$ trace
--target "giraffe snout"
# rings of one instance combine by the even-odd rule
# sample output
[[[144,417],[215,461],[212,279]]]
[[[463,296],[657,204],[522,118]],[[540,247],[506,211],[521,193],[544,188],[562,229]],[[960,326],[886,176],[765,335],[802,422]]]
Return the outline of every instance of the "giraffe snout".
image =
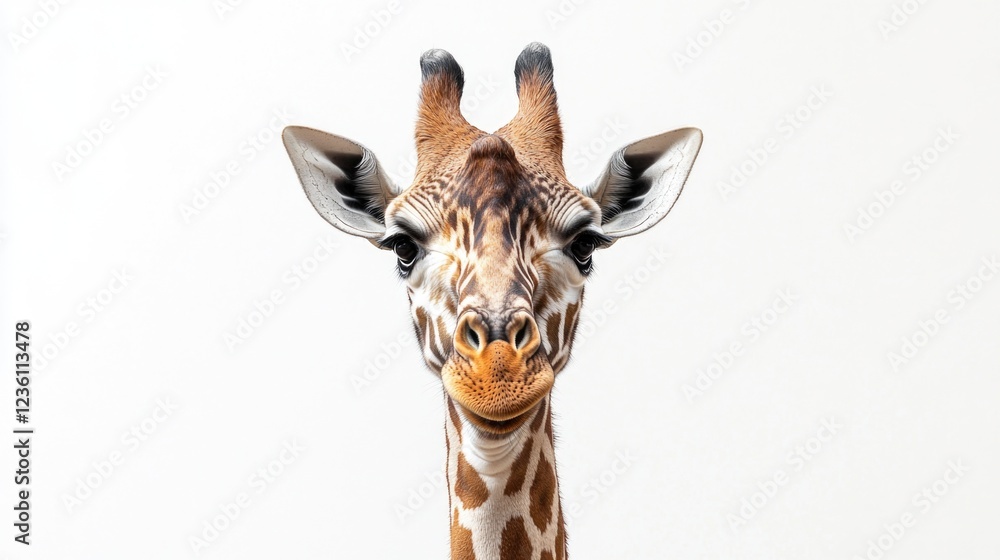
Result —
[[[504,433],[516,428],[530,410],[551,390],[555,376],[544,352],[539,352],[541,341],[537,325],[529,312],[518,310],[507,314],[503,321],[489,321],[480,312],[468,311],[462,314],[456,328],[454,346],[455,352],[442,369],[442,378],[446,390],[471,420],[484,429],[498,433]]]
[[[483,354],[492,343],[500,341],[508,345],[513,354],[512,358],[525,362],[534,356],[540,346],[541,340],[537,325],[533,317],[527,311],[517,311],[498,321],[486,321],[479,313],[468,311],[462,315],[457,325],[454,337],[454,348],[463,357],[473,363],[482,358]]]

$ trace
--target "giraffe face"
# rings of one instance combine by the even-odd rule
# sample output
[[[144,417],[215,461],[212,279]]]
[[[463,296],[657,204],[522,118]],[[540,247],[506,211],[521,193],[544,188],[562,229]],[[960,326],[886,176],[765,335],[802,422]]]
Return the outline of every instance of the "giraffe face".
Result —
[[[612,242],[600,227],[601,210],[594,200],[524,156],[519,159],[510,143],[496,135],[484,135],[471,143],[464,161],[425,182],[413,185],[392,201],[385,214],[386,233],[378,244],[395,252],[398,271],[405,280],[413,320],[426,364],[441,376],[444,386],[469,420],[484,430],[501,433],[517,428],[552,387],[554,377],[568,361],[585,282],[592,269],[593,251]]]
[[[678,197],[702,142],[698,129],[680,129],[635,142],[614,153],[604,171],[593,183],[580,188],[568,184],[562,162],[562,138],[549,49],[534,43],[522,52],[514,66],[520,110],[509,123],[491,135],[469,124],[458,109],[465,80],[460,66],[446,51],[429,51],[421,58],[422,82],[416,136],[418,162],[415,180],[407,190],[394,186],[370,150],[348,139],[301,127],[288,127],[282,136],[307,196],[319,214],[336,227],[393,253],[409,296],[411,315],[426,364],[441,377],[445,390],[468,421],[485,433],[503,435],[517,429],[550,391],[556,375],[567,363],[583,297],[584,283],[591,270],[594,251],[654,226],[667,214]]]

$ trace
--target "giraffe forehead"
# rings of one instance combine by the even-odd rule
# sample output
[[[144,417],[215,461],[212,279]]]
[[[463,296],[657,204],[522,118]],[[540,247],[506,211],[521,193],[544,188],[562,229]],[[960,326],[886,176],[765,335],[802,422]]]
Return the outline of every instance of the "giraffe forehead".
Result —
[[[427,240],[440,239],[453,242],[467,250],[492,248],[499,244],[506,246],[522,245],[532,240],[540,241],[546,238],[562,239],[584,225],[600,225],[600,211],[595,202],[572,186],[541,173],[521,175],[513,181],[468,180],[451,176],[411,187],[395,199],[386,213],[387,230],[399,230]]]
[[[452,159],[440,162],[436,179],[422,180],[397,198],[387,211],[387,228],[398,225],[405,230],[408,226],[424,237],[434,235],[461,238],[467,247],[500,243],[511,246],[522,245],[531,231],[545,235],[550,227],[563,234],[567,228],[580,222],[581,214],[585,221],[594,223],[600,214],[595,203],[566,182],[561,165],[554,169],[545,165],[534,151],[520,152],[502,134],[480,134],[464,149],[459,149]]]

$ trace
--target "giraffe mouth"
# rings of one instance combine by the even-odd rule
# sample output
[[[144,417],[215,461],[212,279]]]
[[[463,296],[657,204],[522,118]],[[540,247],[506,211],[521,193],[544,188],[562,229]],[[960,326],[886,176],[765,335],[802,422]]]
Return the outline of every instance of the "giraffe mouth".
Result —
[[[493,420],[480,416],[461,404],[457,403],[460,410],[465,418],[474,426],[487,434],[500,435],[506,435],[516,430],[526,423],[533,415],[538,403],[534,404],[523,412],[511,418],[503,420]]]
[[[539,353],[527,360],[516,355],[512,346],[504,342],[494,341],[471,360],[465,360],[455,353],[442,369],[441,376],[445,390],[459,407],[470,424],[487,434],[507,434],[517,429],[529,419],[539,403],[549,394],[554,382],[554,373],[544,354]]]

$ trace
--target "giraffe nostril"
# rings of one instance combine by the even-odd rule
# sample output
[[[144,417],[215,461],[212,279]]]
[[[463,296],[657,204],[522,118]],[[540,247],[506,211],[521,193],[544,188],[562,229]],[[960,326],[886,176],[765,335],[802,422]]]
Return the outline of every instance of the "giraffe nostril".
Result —
[[[538,347],[540,342],[537,332],[537,326],[531,316],[526,313],[522,312],[515,315],[509,326],[507,332],[508,340],[522,359],[528,359],[534,354]]]
[[[455,348],[459,354],[470,360],[473,359],[484,351],[488,341],[486,335],[486,331],[481,319],[474,313],[469,312],[463,315],[458,324],[454,336]]]
[[[465,322],[466,337],[467,341],[471,347],[477,349],[481,349],[481,340],[478,334],[469,322]]]
[[[524,323],[515,335],[514,345],[515,349],[522,349],[529,339],[530,329],[529,324],[526,320]]]

